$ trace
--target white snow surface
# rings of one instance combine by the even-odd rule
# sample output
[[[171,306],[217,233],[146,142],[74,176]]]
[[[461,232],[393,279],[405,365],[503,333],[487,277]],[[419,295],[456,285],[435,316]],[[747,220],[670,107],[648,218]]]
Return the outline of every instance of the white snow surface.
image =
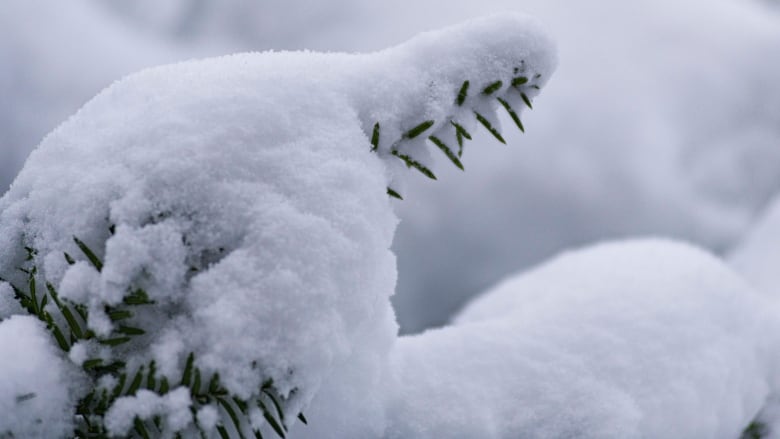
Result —
[[[308,404],[326,378],[347,379],[340,371],[365,365],[364,383],[378,387],[381,360],[391,346],[397,330],[389,300],[395,286],[395,258],[389,249],[397,220],[385,190],[408,172],[390,152],[396,150],[426,164],[431,162],[422,138],[402,140],[404,133],[427,119],[435,122],[426,134],[452,135],[451,118],[473,129],[475,109],[497,125],[495,100],[479,93],[488,83],[504,81],[497,93],[519,109],[520,93],[508,87],[513,77],[526,74],[534,85],[542,86],[556,65],[553,44],[535,20],[509,13],[422,35],[402,45],[373,54],[253,53],[169,65],[140,72],[110,86],[42,141],[0,203],[0,277],[24,285],[25,246],[36,249],[39,274],[62,290],[63,297],[89,306],[89,326],[101,337],[115,329],[103,309],[139,287],[157,304],[143,307],[127,324],[144,328],[147,334],[121,347],[130,368],[155,360],[165,376],[180,376],[185,357],[192,351],[205,377],[216,371],[229,391],[245,399],[257,394],[262,383],[270,379],[281,396],[290,397],[290,413]],[[123,398],[120,413],[148,413],[149,397]],[[103,262],[101,271],[90,265],[72,237],[84,241]],[[472,91],[462,108],[454,103],[464,79],[471,81]],[[382,126],[377,152],[371,152],[370,134],[377,121]],[[128,425],[110,416],[112,431],[123,432]],[[64,252],[80,261],[70,266]]]
[[[507,10],[530,12],[546,23],[560,45],[562,64],[543,101],[524,118],[529,132],[520,140],[510,132],[507,143],[523,146],[498,150],[492,137],[480,133],[466,149],[466,174],[443,167],[435,169],[440,182],[413,181],[399,212],[401,220],[394,249],[399,258],[399,283],[394,301],[401,327],[410,332],[445,323],[468,299],[506,275],[540,261],[569,246],[635,234],[670,234],[719,251],[731,247],[778,188],[780,109],[777,88],[780,15],[757,0],[658,0],[575,2],[564,0],[398,0],[393,2],[288,0],[206,2],[199,0],[141,1],[105,0],[67,4],[53,0],[6,0],[0,13],[0,108],[0,192],[4,192],[26,156],[42,136],[112,80],[145,66],[220,53],[269,48],[306,48],[322,50],[373,50],[397,43],[420,31],[448,25],[476,15]]]
[[[135,418],[149,419],[153,416],[159,415],[167,421],[162,430],[164,436],[172,437],[174,432],[182,430],[192,422],[192,414],[190,410],[191,399],[189,388],[180,387],[162,396],[154,392],[143,389],[138,391],[136,395],[119,398],[112,406],[106,416],[106,426],[110,434],[117,436],[125,436],[132,427]]]
[[[73,409],[82,390],[79,385],[85,384],[79,369],[67,361],[61,351],[55,346],[52,338],[41,321],[29,316],[14,316],[0,322],[0,437],[25,438],[53,438],[66,437],[72,432]]]
[[[639,438],[737,438],[762,406],[772,386],[770,379],[777,349],[777,311],[717,258],[688,244],[651,239],[605,244],[563,254],[523,274],[509,278],[468,305],[451,326],[401,338],[391,356],[394,375],[387,437],[398,438]]]

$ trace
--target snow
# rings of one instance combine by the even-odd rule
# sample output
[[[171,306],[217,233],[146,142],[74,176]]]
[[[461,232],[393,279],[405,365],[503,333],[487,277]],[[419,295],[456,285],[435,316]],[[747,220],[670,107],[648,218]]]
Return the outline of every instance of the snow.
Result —
[[[22,313],[23,309],[14,297],[14,293],[11,286],[7,282],[0,281],[0,321],[13,315]]]
[[[603,244],[565,253],[525,273],[507,279],[468,305],[451,326],[400,339],[390,358],[395,375],[387,437],[430,437],[617,438],[737,438],[759,410],[769,393],[772,358],[766,347],[776,351],[776,308],[768,308],[766,301],[718,259],[693,246],[664,240],[650,239]]]
[[[780,432],[777,333],[774,227],[779,209],[774,206],[728,258],[745,282],[707,252],[684,244],[656,240],[614,243],[566,253],[481,295],[447,327],[396,340],[397,320],[388,302],[396,280],[395,257],[388,249],[397,222],[383,192],[388,184],[405,195],[395,250],[399,259],[398,317],[406,332],[444,323],[470,297],[500,278],[569,246],[604,238],[651,232],[683,237],[718,251],[731,247],[778,188],[778,20],[752,4],[718,0],[575,3],[558,1],[443,2],[439,0],[370,4],[345,0],[325,6],[305,1],[253,3],[234,0],[198,9],[198,0],[169,2],[162,16],[153,1],[67,6],[13,0],[0,16],[0,75],[1,189],[37,139],[100,87],[139,67],[213,51],[187,46],[187,41],[232,47],[379,48],[413,33],[495,9],[528,9],[548,24],[561,45],[561,69],[532,113],[522,114],[529,134],[503,133],[512,148],[497,150],[494,139],[466,117],[476,141],[466,146],[464,175],[423,142],[397,141],[408,129],[429,118],[436,122],[426,134],[449,135],[446,121],[479,109],[496,125],[512,122],[495,116],[496,103],[470,94],[465,110],[452,107],[452,94],[467,77],[475,90],[499,78],[506,98],[509,61],[523,57],[545,83],[555,62],[537,22],[516,30],[512,19],[467,26],[470,38],[449,30],[427,34],[399,47],[368,55],[265,53],[191,62],[146,71],[112,86],[46,139],[0,205],[0,275],[22,283],[23,245],[35,245],[42,275],[57,282],[63,297],[90,305],[90,326],[103,335],[113,328],[101,306],[120,302],[128,287],[142,287],[165,310],[136,316],[150,334],[127,350],[136,365],[154,358],[162,375],[178,376],[186,353],[194,351],[205,374],[218,368],[230,389],[246,397],[268,376],[288,399],[290,414],[303,407],[310,425],[295,425],[290,438],[436,437],[735,438],[755,416]],[[69,428],[74,364],[111,353],[93,343],[75,344],[64,361],[40,323],[24,317],[8,285],[0,281],[0,337],[0,437],[9,424],[18,437],[58,437]],[[117,403],[109,416],[112,432],[128,431],[134,414],[161,413],[172,430],[195,421],[212,434],[221,413],[212,405],[190,413],[188,392],[181,389],[162,398],[144,390]],[[44,403],[35,397],[18,403],[8,395],[25,391],[35,370],[15,371],[4,360],[20,355],[41,359],[46,394],[55,397],[37,412],[58,415],[45,427],[15,421],[20,404]],[[440,181],[403,181],[409,172],[388,152],[397,147],[434,170]],[[85,240],[106,263],[100,273],[85,261],[71,236]],[[382,126],[378,154],[369,154],[371,129],[378,120]],[[61,252],[83,259],[70,266]],[[319,26],[325,11],[338,18]],[[257,26],[257,19],[284,26]]]
[[[780,77],[780,17],[753,3],[728,0],[665,0],[580,2],[545,0],[458,2],[398,0],[376,15],[381,17],[414,8],[415,15],[402,17],[406,27],[384,28],[377,17],[372,38],[391,40],[412,29],[442,24],[493,9],[526,10],[547,24],[559,45],[560,65],[535,109],[525,114],[527,133],[508,132],[508,148],[496,148],[491,136],[481,135],[465,150],[466,172],[442,167],[435,184],[421,179],[411,180],[406,199],[398,207],[401,220],[394,245],[399,263],[398,290],[393,299],[402,329],[406,334],[445,324],[469,299],[507,275],[545,259],[568,247],[640,234],[672,236],[697,243],[720,253],[732,246],[780,188],[780,92],[776,78]]]
[[[84,2],[65,6],[53,1],[7,0],[0,17],[0,99],[7,104],[0,107],[0,192],[4,191],[29,152],[49,130],[112,80],[147,65],[250,49],[375,50],[401,41],[416,33],[491,12],[529,11],[549,25],[562,50],[562,65],[544,100],[525,116],[529,133],[521,138],[509,132],[508,143],[524,146],[497,150],[491,137],[480,134],[466,151],[466,174],[443,167],[435,170],[440,182],[412,181],[399,208],[400,225],[394,249],[399,256],[399,287],[394,301],[403,331],[412,332],[444,323],[467,300],[502,277],[548,257],[565,248],[602,239],[649,233],[668,235],[691,240],[719,252],[731,247],[778,188],[776,142],[780,117],[776,88],[778,40],[777,10],[755,2],[704,0],[574,3],[557,0],[491,0],[483,1],[401,0],[386,3],[343,0],[323,3],[309,0],[203,2],[196,0],[122,2]]]
[[[110,86],[42,141],[0,203],[0,275],[12,282],[24,283],[25,246],[38,250],[34,260],[41,277],[53,283],[66,298],[89,307],[88,326],[103,338],[116,329],[105,308],[120,303],[127,294],[141,288],[156,305],[139,308],[124,324],[145,329],[146,334],[123,345],[116,353],[80,345],[72,360],[83,360],[85,351],[109,362],[121,354],[131,370],[153,360],[170,376],[180,376],[190,351],[205,377],[217,372],[228,392],[247,400],[258,397],[262,385],[270,381],[293,415],[312,400],[328,378],[338,383],[362,374],[352,391],[380,388],[382,366],[397,331],[389,299],[395,288],[395,257],[389,249],[397,220],[386,192],[388,185],[400,190],[407,169],[393,153],[406,154],[416,162],[430,165],[432,157],[424,140],[431,133],[454,143],[453,120],[474,131],[476,110],[497,127],[498,96],[520,110],[522,92],[532,99],[556,66],[553,44],[536,21],[520,15],[504,14],[421,35],[404,44],[374,54],[323,54],[307,52],[249,53],[170,65],[142,71]],[[171,404],[142,392],[119,401],[106,417],[110,431],[120,433],[129,429],[129,414],[150,415]],[[432,120],[423,137],[408,134],[414,127]],[[467,96],[455,103],[465,80],[473,84]],[[82,241],[103,263],[95,264],[80,246]],[[381,124],[375,151],[371,151],[372,129]],[[364,408],[367,413],[382,407],[378,398]],[[509,87],[519,75],[528,83]],[[490,95],[482,90],[500,80]]]
[[[74,366],[65,360],[41,322],[30,316],[13,316],[0,322],[0,437],[31,438],[53,438],[64,437],[72,431],[72,414],[79,395],[83,390],[84,378]]]
[[[138,417],[142,419],[149,419],[156,415],[160,415],[167,423],[163,429],[164,435],[172,436],[171,432],[181,431],[192,422],[192,414],[190,410],[190,390],[182,386],[162,396],[148,390],[140,390],[136,395],[120,398],[113,404],[106,416],[106,426],[110,434],[116,436],[126,435],[133,425],[133,421]]]

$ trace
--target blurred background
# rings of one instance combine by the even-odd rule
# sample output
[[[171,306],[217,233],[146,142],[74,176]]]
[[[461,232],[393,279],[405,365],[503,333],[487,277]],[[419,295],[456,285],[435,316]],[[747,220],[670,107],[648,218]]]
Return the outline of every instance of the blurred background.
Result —
[[[4,0],[0,6],[0,194],[6,191],[31,150],[49,132],[103,88],[127,74],[153,65],[244,51],[309,49],[327,51],[372,51],[399,43],[415,34],[485,14],[512,11],[528,12],[543,21],[559,43],[560,68],[525,117],[526,135],[509,128],[506,147],[482,132],[464,151],[465,174],[441,160],[435,182],[412,176],[404,201],[396,204],[401,221],[394,245],[398,258],[399,279],[394,303],[403,334],[445,324],[467,300],[508,275],[539,262],[561,250],[597,241],[637,235],[664,235],[690,240],[720,253],[731,249],[780,188],[780,0],[596,0],[585,2],[570,0],[329,0],[167,0],[85,0],[70,2],[51,0]]]

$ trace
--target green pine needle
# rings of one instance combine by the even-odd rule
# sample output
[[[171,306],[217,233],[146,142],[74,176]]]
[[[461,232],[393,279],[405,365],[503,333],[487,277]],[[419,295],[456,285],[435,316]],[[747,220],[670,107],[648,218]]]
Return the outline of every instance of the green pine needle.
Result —
[[[149,368],[149,374],[148,372],[147,379],[146,388],[150,390],[155,390],[156,386],[156,380],[155,376],[156,372],[156,363],[153,359],[150,363]]]
[[[454,121],[450,121],[451,124],[455,127],[456,131],[462,135],[465,139],[472,140],[472,137],[470,133],[460,124]]]
[[[134,427],[135,431],[141,435],[143,439],[150,439],[150,436],[143,422],[139,417],[135,417],[134,422]]]
[[[119,377],[119,379],[116,385],[112,391],[112,395],[111,399],[115,399],[119,397],[119,395],[121,395],[123,389],[127,378],[127,374],[126,373],[122,373]]]
[[[185,365],[181,381],[181,385],[189,387],[191,382],[194,362],[194,354],[192,351],[188,356]]]
[[[113,338],[105,339],[99,341],[100,344],[113,347],[129,342],[132,339],[129,337],[117,337]]]
[[[234,424],[236,430],[241,438],[246,439],[242,432],[241,423],[235,411],[228,401],[227,401],[222,398],[217,398],[217,402],[224,408],[231,420]]]
[[[261,409],[264,417],[269,424],[277,434],[279,436],[284,439],[286,435],[284,431],[262,401],[258,399],[257,401],[258,405]]]
[[[125,326],[120,326],[117,330],[119,333],[132,336],[137,335],[142,335],[146,332],[142,329],[133,327]]]
[[[114,322],[127,319],[133,316],[132,312],[128,310],[118,310],[112,309],[107,313],[109,318]]]
[[[81,367],[86,370],[89,369],[99,366],[103,363],[103,359],[99,358],[95,358],[91,359],[85,360]]]
[[[285,425],[284,414],[280,404],[277,399],[272,392],[265,388],[261,391],[268,396],[272,403],[281,422],[283,428],[286,432],[287,429]]]
[[[499,80],[490,84],[483,89],[482,94],[487,95],[489,95],[500,89],[503,84],[503,82]]]
[[[371,136],[372,151],[376,151],[378,148],[379,143],[380,127],[379,122],[376,122],[373,128],[372,138]]]
[[[200,371],[199,368],[195,367],[194,370],[194,374],[193,383],[191,388],[191,392],[193,395],[197,395],[200,393],[201,377]]]
[[[387,187],[387,194],[392,197],[396,198],[400,200],[403,200],[403,197],[396,191],[389,187]]]
[[[135,395],[142,383],[144,372],[144,366],[141,366],[136,373],[126,393],[129,395]]]
[[[511,107],[508,102],[500,98],[496,98],[506,110],[521,132],[525,132],[524,127],[519,117],[515,111]]]
[[[529,109],[533,109],[531,101],[528,96],[524,93],[521,93],[521,96],[524,102],[528,107]]]
[[[412,139],[418,136],[434,125],[435,122],[432,120],[427,120],[414,127],[408,131],[402,136],[405,138]]]
[[[470,84],[468,80],[466,80],[462,85],[459,91],[456,99],[456,103],[458,106],[462,106],[465,101],[467,97],[468,89]]]
[[[424,175],[429,178],[435,180],[437,179],[433,172],[423,165],[412,158],[408,155],[402,154],[397,151],[398,150],[394,150],[390,153],[403,161],[407,166],[407,167],[416,169]]]
[[[73,239],[74,241],[82,252],[87,258],[90,262],[99,272],[102,271],[103,265],[99,258],[92,251],[86,244],[74,236]]]
[[[455,166],[462,170],[465,170],[461,162],[458,158],[446,144],[438,138],[434,136],[429,136],[429,140],[437,146],[438,146],[441,151],[452,161]]]
[[[149,297],[145,290],[138,288],[133,292],[123,298],[123,303],[129,305],[137,306],[138,305],[143,305],[154,304],[155,302],[149,299]]]
[[[497,140],[506,145],[506,142],[501,135],[484,116],[477,112],[474,112],[477,119]]]
[[[517,77],[513,78],[512,82],[512,86],[514,87],[518,87],[527,83],[529,78],[522,76],[519,77]]]
[[[220,439],[230,439],[228,434],[224,426],[225,425],[217,425],[217,430],[220,436]]]

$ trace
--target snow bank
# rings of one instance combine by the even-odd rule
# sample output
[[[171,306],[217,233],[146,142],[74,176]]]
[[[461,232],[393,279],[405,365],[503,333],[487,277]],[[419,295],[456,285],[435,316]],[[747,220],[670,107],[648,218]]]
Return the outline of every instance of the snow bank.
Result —
[[[351,363],[367,365],[364,382],[379,385],[378,361],[389,350],[397,330],[388,299],[395,287],[395,258],[389,249],[396,222],[387,194],[388,183],[398,190],[407,165],[422,169],[432,161],[425,139],[434,134],[453,148],[457,139],[455,124],[472,131],[478,117],[498,131],[496,96],[517,109],[536,94],[555,68],[555,57],[550,40],[535,21],[513,14],[470,22],[437,32],[426,33],[402,45],[375,54],[251,53],[166,66],[137,73],[106,89],[42,142],[0,203],[0,277],[23,286],[28,277],[16,267],[36,265],[40,275],[60,290],[62,298],[87,306],[87,323],[104,345],[130,327],[147,331],[111,350],[80,342],[72,359],[125,360],[131,372],[153,362],[165,377],[181,377],[190,352],[204,378],[216,373],[228,392],[246,400],[259,397],[261,389],[271,385],[293,415],[309,402],[327,378],[346,379],[337,371]],[[149,413],[147,397],[122,399],[121,413]],[[144,302],[118,324],[110,310],[132,301]],[[119,432],[129,425],[109,418]]]
[[[508,279],[470,304],[451,326],[400,339],[391,356],[395,375],[387,437],[514,438],[737,438],[759,410],[769,392],[771,362],[766,347],[776,350],[775,313],[767,311],[767,303],[716,258],[689,245],[659,240],[641,240],[600,245],[562,255],[522,275]]]
[[[6,320],[0,320],[0,437],[23,438],[54,438],[65,437],[73,431],[73,415],[77,397],[83,390],[78,386],[85,383],[77,368],[65,360],[52,341],[43,324],[33,317],[23,316],[14,316]]]

